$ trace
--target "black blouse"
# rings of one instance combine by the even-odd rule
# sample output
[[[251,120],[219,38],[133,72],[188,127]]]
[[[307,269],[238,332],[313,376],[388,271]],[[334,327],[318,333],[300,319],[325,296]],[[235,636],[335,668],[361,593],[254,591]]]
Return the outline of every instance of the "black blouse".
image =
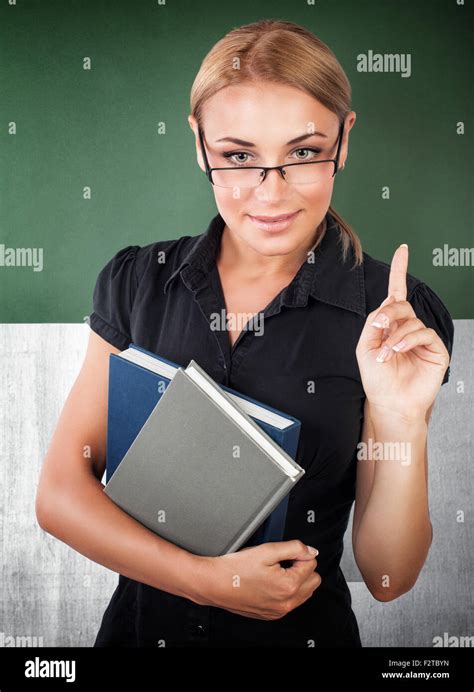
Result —
[[[225,221],[217,213],[204,234],[122,248],[101,270],[94,291],[90,327],[112,345],[122,350],[131,342],[186,367],[193,358],[217,381],[299,418],[302,425],[296,460],[307,471],[290,494],[284,540],[298,539],[319,549],[317,570],[323,580],[310,599],[280,619],[270,621],[247,618],[216,607],[200,606],[191,601],[121,576],[105,613],[94,646],[158,646],[162,640],[166,646],[361,646],[357,622],[351,607],[351,596],[340,566],[344,536],[355,495],[356,449],[362,433],[364,395],[355,350],[368,313],[377,308],[387,295],[390,266],[365,254],[363,264],[352,270],[353,254],[343,263],[337,221],[328,211],[326,232],[311,261],[304,262],[291,282],[264,308],[264,333],[244,328],[232,348],[227,331],[210,329],[211,314],[225,310],[224,294],[215,262]],[[407,278],[408,298],[419,318],[440,335],[451,356],[454,330],[450,314],[438,296],[425,284],[409,274]],[[449,366],[442,382],[448,382]]]

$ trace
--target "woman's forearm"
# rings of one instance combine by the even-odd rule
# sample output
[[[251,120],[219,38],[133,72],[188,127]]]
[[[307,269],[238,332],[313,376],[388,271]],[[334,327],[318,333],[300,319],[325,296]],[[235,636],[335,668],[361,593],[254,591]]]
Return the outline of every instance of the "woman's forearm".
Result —
[[[374,595],[381,600],[389,600],[406,592],[413,586],[426,559],[431,542],[432,530],[429,514],[426,464],[427,424],[425,420],[397,420],[393,416],[372,416],[374,440],[368,441],[372,446],[371,452],[375,460],[372,489],[359,524],[354,549],[356,560],[366,582]]]
[[[151,586],[201,603],[201,590],[205,583],[204,571],[207,558],[194,555],[157,536],[123,511],[103,491],[103,485],[89,470],[78,473],[73,483],[65,487],[44,484],[37,500],[37,517],[42,528],[90,559],[118,573]]]

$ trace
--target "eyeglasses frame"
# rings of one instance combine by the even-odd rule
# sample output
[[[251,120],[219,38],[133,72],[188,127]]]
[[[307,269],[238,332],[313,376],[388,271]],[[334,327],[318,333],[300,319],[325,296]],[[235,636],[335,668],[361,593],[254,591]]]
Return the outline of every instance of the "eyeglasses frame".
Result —
[[[239,170],[239,168],[263,170],[264,173],[259,185],[251,187],[258,187],[266,178],[268,171],[273,170],[278,170],[285,181],[285,174],[284,169],[290,166],[297,166],[331,162],[334,163],[334,171],[332,177],[334,177],[338,171],[343,169],[344,167],[339,168],[339,158],[343,135],[345,121],[341,120],[338,137],[338,145],[335,159],[330,159],[318,161],[300,162],[280,165],[271,167],[259,166],[225,167],[210,167],[204,142],[203,130],[198,125],[198,133],[205,166],[205,172],[212,185],[215,185],[211,175],[214,170]],[[303,149],[306,147],[300,147]]]

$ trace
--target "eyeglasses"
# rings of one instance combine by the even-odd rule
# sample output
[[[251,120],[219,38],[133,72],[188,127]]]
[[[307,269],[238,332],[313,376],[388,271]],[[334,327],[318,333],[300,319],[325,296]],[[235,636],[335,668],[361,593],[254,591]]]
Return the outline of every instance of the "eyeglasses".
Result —
[[[273,170],[278,170],[283,179],[290,184],[311,184],[320,183],[334,176],[340,170],[338,166],[344,126],[344,119],[340,125],[337,143],[336,158],[321,160],[286,164],[279,166],[267,167],[259,166],[217,167],[210,168],[208,160],[202,130],[198,126],[198,131],[207,177],[212,184],[219,187],[232,188],[251,188],[259,186],[266,178],[268,171]]]

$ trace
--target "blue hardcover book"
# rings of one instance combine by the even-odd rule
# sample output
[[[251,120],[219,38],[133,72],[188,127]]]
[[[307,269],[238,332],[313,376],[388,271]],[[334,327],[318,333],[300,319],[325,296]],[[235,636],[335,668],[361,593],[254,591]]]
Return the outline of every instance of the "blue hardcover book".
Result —
[[[106,464],[106,482],[108,482],[158,402],[180,366],[173,362],[146,350],[134,344],[130,344],[129,348],[118,354],[110,354],[109,364],[108,417]],[[272,439],[295,460],[301,426],[299,420],[270,406],[245,395],[224,385],[218,385],[229,394],[233,399]],[[278,505],[246,543],[245,547],[283,539],[289,496],[287,495]]]

